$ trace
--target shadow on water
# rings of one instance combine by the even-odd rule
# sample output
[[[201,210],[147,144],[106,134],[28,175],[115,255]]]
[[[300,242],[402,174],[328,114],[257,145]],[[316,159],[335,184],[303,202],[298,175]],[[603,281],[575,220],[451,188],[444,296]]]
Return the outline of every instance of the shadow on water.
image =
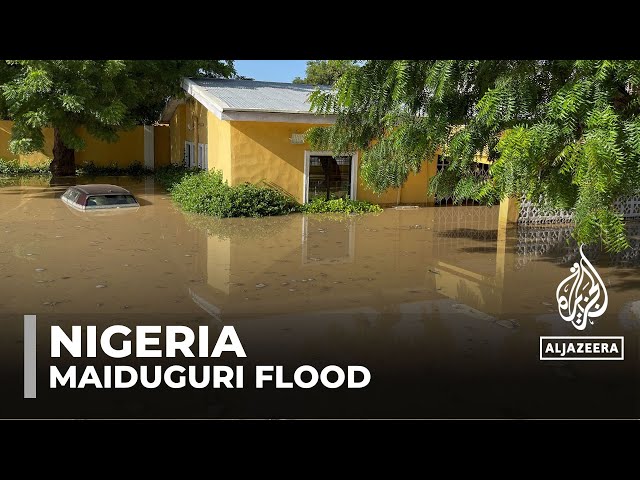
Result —
[[[78,180],[78,176],[52,176],[48,184],[52,187],[67,187],[77,185]]]
[[[495,254],[496,250],[495,247],[484,247],[481,246],[477,247],[466,247],[460,248],[460,251],[467,253],[482,253]]]
[[[470,228],[458,228],[458,229],[442,231],[437,234],[441,237],[454,238],[467,238],[476,240],[489,241],[493,241],[497,240],[498,236],[498,231],[496,230],[472,229]]]

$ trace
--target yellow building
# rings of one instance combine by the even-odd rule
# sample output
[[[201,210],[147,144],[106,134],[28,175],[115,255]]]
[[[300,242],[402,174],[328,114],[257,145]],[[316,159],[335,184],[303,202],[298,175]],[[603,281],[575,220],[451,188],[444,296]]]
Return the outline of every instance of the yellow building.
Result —
[[[309,94],[317,87],[309,85],[242,80],[212,79],[185,79],[182,86],[187,93],[186,100],[173,100],[166,106],[161,122],[170,124],[170,157],[172,163],[221,170],[225,179],[231,186],[246,182],[256,183],[264,182],[278,187],[288,192],[302,203],[319,196],[337,195],[384,204],[408,203],[425,205],[433,201],[427,195],[428,178],[436,173],[437,162],[425,162],[419,174],[412,174],[401,189],[388,191],[381,195],[375,194],[363,184],[359,174],[360,157],[357,151],[348,156],[335,157],[332,152],[314,151],[304,140],[304,134],[310,127],[333,124],[335,116],[310,114]]]

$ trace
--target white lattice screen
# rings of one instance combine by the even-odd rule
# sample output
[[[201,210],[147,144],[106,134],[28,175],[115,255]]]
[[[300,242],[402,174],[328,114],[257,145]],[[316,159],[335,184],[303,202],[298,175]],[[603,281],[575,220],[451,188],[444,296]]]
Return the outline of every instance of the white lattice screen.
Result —
[[[525,225],[562,224],[572,223],[573,215],[571,211],[557,210],[549,211],[541,209],[533,204],[529,201],[523,199],[520,203],[520,208],[518,220],[518,224]],[[640,218],[640,196],[635,196],[624,199],[620,199],[614,202],[614,206],[623,213],[625,218]]]

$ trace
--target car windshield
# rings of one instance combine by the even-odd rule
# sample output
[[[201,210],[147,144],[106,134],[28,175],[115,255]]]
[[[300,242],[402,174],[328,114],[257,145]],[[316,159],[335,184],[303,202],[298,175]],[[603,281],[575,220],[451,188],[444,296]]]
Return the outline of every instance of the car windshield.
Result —
[[[132,195],[96,195],[88,197],[86,205],[88,207],[113,206],[124,205],[134,205],[138,203]]]

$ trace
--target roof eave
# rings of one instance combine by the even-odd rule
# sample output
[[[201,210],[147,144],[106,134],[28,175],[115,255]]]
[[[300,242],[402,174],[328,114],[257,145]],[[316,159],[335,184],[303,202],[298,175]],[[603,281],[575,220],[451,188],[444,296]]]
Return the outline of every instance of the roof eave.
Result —
[[[336,115],[320,115],[309,112],[294,112],[252,109],[225,109],[218,118],[229,121],[252,121],[269,122],[292,123],[302,123],[324,125],[335,123]]]
[[[184,99],[180,99],[171,97],[165,106],[162,112],[158,123],[162,124],[166,124],[170,123],[171,119],[173,116],[178,106],[184,103]]]

